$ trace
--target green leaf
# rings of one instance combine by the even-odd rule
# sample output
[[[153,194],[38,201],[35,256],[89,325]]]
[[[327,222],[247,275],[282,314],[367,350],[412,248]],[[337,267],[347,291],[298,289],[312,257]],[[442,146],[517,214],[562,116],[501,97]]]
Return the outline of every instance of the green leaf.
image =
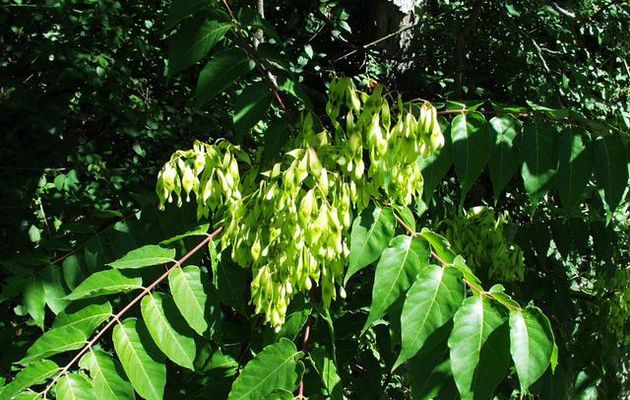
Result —
[[[165,23],[165,29],[170,29],[172,28],[183,19],[193,14],[198,11],[210,6],[215,0],[173,0],[167,19]]]
[[[113,268],[118,269],[134,269],[174,262],[174,258],[176,253],[175,249],[164,248],[158,245],[145,245],[145,246],[132,250],[116,261],[106,264]]]
[[[461,199],[464,199],[477,178],[480,176],[489,159],[492,142],[488,125],[484,117],[478,113],[471,113],[469,114],[459,114],[453,120],[451,126],[455,169],[461,186]]]
[[[369,316],[362,331],[368,330],[371,324],[382,317],[390,306],[403,295],[413,282],[417,274],[428,262],[428,246],[422,238],[401,235],[393,239],[389,247],[383,251],[376,268]]]
[[[435,331],[429,336],[420,350],[414,357],[409,360],[408,375],[412,393],[412,399],[417,400],[432,400],[438,395],[449,381],[452,381],[452,376],[450,368],[450,359],[447,357],[448,351],[447,341],[453,325],[451,320]]]
[[[125,293],[142,288],[142,278],[129,278],[125,276],[118,270],[104,270],[106,271],[97,272],[91,275],[75,288],[65,299],[74,300],[97,297],[105,295],[120,293]]]
[[[438,185],[443,179],[449,170],[453,163],[453,153],[451,135],[450,124],[443,129],[443,133],[445,141],[444,146],[433,153],[428,157],[420,157],[418,160],[424,181],[423,193],[423,197],[427,203],[432,197],[434,192]]]
[[[27,391],[25,392],[19,393],[19,394],[11,398],[11,400],[38,400],[43,399],[43,398],[40,393],[38,393],[31,391]],[[0,389],[0,395],[4,394],[3,393]]]
[[[159,245],[167,246],[180,240],[183,239],[194,236],[205,236],[208,232],[210,225],[207,223],[201,224],[181,234],[176,235],[172,237],[161,241]]]
[[[423,228],[420,233],[421,237],[423,237],[431,246],[431,247],[439,258],[445,262],[450,264],[456,259],[456,255],[451,249],[450,244],[446,238],[432,231],[427,228]]]
[[[192,370],[194,368],[193,364],[196,353],[196,349],[195,342],[191,334],[192,333],[179,313],[173,299],[169,296],[159,293],[147,294],[142,300],[141,305],[141,312],[146,325],[152,338],[159,348],[166,356],[179,365]]]
[[[234,382],[227,400],[253,400],[262,399],[271,392],[276,389],[284,389],[293,392],[298,384],[299,376],[297,370],[297,363],[302,353],[297,351],[294,343],[288,339],[283,338],[278,343],[265,347],[262,352],[258,353],[255,358],[248,363]]]
[[[511,310],[509,323],[510,327],[511,353],[519,379],[522,393],[540,378],[546,370],[550,364],[555,345],[552,331],[548,320],[541,310],[535,307],[528,307],[523,310]]]
[[[244,316],[248,315],[246,308],[245,299],[246,294],[249,290],[246,280],[247,276],[246,271],[232,261],[228,259],[224,256],[217,266],[218,284],[218,297],[221,303],[228,305],[232,307]]]
[[[464,300],[461,307],[454,317],[454,327],[447,343],[450,349],[451,369],[462,400],[477,399],[487,399],[507,373],[510,364],[509,347],[509,333],[507,319],[498,307],[485,297],[473,296]]]
[[[557,154],[556,145],[558,137],[556,130],[547,122],[536,119],[525,124],[522,140],[520,144],[520,151],[524,160],[521,172],[525,188],[533,204],[537,205],[538,203],[547,192],[556,174],[557,166]]]
[[[235,100],[233,120],[236,136],[241,139],[262,119],[265,113],[271,105],[272,99],[272,92],[266,82],[256,82],[244,88]]]
[[[91,350],[82,357],[79,363],[81,368],[89,370],[94,386],[94,394],[98,400],[129,400],[135,398],[134,390],[130,382],[126,378],[121,366],[118,362],[112,359],[108,354],[101,350]]]
[[[444,268],[434,265],[430,265],[419,272],[417,278],[407,293],[401,316],[401,323],[402,345],[400,354],[395,364],[394,369],[407,360],[414,356],[422,347],[427,339],[432,334],[451,319],[459,307],[464,298],[465,289],[460,272],[454,268]]]
[[[332,400],[343,400],[342,383],[333,360],[329,358],[323,348],[320,347],[310,351],[309,355],[313,365],[322,380],[322,383],[327,393],[328,397]]]
[[[62,269],[50,264],[42,273],[42,285],[44,289],[44,293],[45,301],[49,308],[56,314],[62,311],[66,307],[69,302],[63,299],[67,294],[63,284],[63,278]]]
[[[210,284],[208,275],[196,266],[187,266],[182,269],[178,268],[172,271],[168,278],[170,291],[177,307],[189,326],[193,328],[199,335],[203,335],[209,332],[214,325],[218,316],[218,311],[216,299],[216,294]]]
[[[595,177],[597,181],[599,189],[603,191],[605,200],[611,211],[614,211],[620,203],[624,192],[628,184],[628,174],[627,161],[623,143],[620,137],[616,135],[610,135],[608,136],[600,137],[595,141],[594,158],[595,161],[594,168]]]
[[[41,360],[32,363],[19,372],[11,382],[0,391],[3,399],[12,399],[15,395],[28,388],[35,385],[41,384],[54,375],[59,371],[58,365],[52,361],[48,360]]]
[[[493,139],[493,145],[491,155],[489,162],[489,172],[493,187],[495,203],[497,201],[503,189],[515,173],[520,163],[520,157],[517,152],[514,143],[517,133],[522,130],[522,125],[520,121],[510,114],[493,117],[489,122]]]
[[[168,76],[171,76],[187,68],[203,58],[207,55],[233,26],[233,24],[200,18],[195,18],[185,23],[176,34],[171,37],[169,41],[168,68]]]
[[[164,390],[166,382],[166,369],[162,355],[151,340],[143,323],[135,318],[127,318],[113,329],[113,341],[115,350],[126,374],[134,388],[142,397],[148,400],[162,400],[164,396]]]
[[[27,351],[27,355],[20,362],[23,364],[36,360],[48,357],[57,354],[81,348],[86,344],[88,336],[83,331],[71,326],[67,326],[59,328],[54,328],[46,332],[33,343]]]
[[[55,391],[56,399],[61,400],[97,400],[94,393],[94,389],[91,382],[83,375],[79,373],[70,373],[63,376],[58,380],[55,386]]]
[[[30,279],[27,280],[23,290],[24,290],[23,298],[25,307],[28,313],[33,319],[38,327],[43,330],[44,328],[45,306],[45,291],[41,279],[34,274]]]
[[[210,60],[201,72],[198,79],[196,93],[196,106],[199,107],[205,104],[232,85],[234,81],[251,70],[253,67],[245,52],[238,48],[229,48],[218,53]]]
[[[593,160],[592,148],[588,145],[582,132],[575,129],[567,129],[561,133],[559,144],[559,163],[556,184],[560,198],[565,208],[570,210],[573,209],[578,202],[588,183],[592,174]]]
[[[110,303],[106,301],[100,301],[80,308],[77,306],[72,305],[57,315],[57,316],[53,322],[53,328],[60,328],[70,326],[79,329],[87,336],[91,335],[93,331],[111,316],[112,316],[112,308]]]
[[[354,220],[351,232],[350,245],[349,266],[344,281],[346,285],[350,277],[376,260],[377,260],[394,235],[394,214],[390,208],[382,208],[372,205],[362,211],[360,215]]]

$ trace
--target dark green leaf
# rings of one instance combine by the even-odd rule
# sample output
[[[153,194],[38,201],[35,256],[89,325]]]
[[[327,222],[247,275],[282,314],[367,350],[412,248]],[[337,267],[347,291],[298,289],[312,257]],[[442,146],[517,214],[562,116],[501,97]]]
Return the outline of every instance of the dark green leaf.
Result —
[[[558,136],[556,130],[547,122],[536,119],[525,124],[522,140],[520,144],[520,151],[524,160],[521,172],[525,188],[533,204],[536,205],[548,191],[556,174],[557,168],[557,154],[556,147]]]
[[[489,171],[493,186],[495,203],[503,189],[515,173],[520,163],[520,157],[514,146],[517,135],[522,129],[522,123],[510,114],[493,117],[489,122],[493,139],[493,145],[491,155],[489,162]]]
[[[452,122],[451,127],[453,146],[453,152],[455,168],[461,187],[461,198],[464,199],[475,181],[479,177],[487,163],[489,158],[492,145],[492,141],[489,130],[488,124],[483,116],[477,113],[457,115]]]
[[[249,132],[262,118],[271,105],[272,97],[272,92],[266,82],[256,82],[244,88],[241,93],[237,96],[234,106],[234,110],[233,121],[237,137],[241,139],[245,137]]]
[[[556,184],[560,198],[565,208],[570,210],[573,209],[578,202],[588,183],[592,174],[593,158],[591,146],[588,145],[587,139],[581,131],[573,129],[567,129],[561,133],[559,144],[559,163]]]
[[[197,19],[192,19],[184,24],[176,34],[169,40],[169,53],[168,76],[171,76],[189,67],[206,56],[211,49],[214,48],[223,37],[233,26],[233,24],[211,20]]]
[[[616,209],[619,204],[628,185],[628,174],[627,161],[623,142],[619,136],[613,135],[603,137],[599,137],[595,142],[594,159],[595,160],[594,169],[595,177],[597,181],[599,189],[603,191],[605,200],[611,211]]]
[[[214,55],[201,72],[197,83],[196,96],[196,105],[199,107],[205,104],[232,85],[234,81],[251,70],[253,67],[248,58],[246,53],[238,48],[229,48]]]
[[[167,19],[165,23],[165,29],[171,29],[179,22],[183,19],[193,14],[198,11],[210,6],[215,0],[173,0]]]

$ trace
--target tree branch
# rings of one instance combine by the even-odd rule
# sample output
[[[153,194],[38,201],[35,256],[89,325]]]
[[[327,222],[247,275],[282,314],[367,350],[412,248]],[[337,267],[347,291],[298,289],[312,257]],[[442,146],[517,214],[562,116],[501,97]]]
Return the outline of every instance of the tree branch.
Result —
[[[181,258],[173,263],[173,265],[169,268],[159,277],[148,286],[122,309],[110,319],[110,321],[91,339],[86,344],[60,371],[51,382],[43,391],[41,394],[45,400],[47,394],[54,385],[80,358],[83,355],[103,336],[105,332],[122,318],[128,310],[129,310],[136,304],[146,295],[150,293],[153,289],[169,276],[174,269],[179,268],[192,256],[200,250],[207,244],[220,234],[223,228],[219,227]]]

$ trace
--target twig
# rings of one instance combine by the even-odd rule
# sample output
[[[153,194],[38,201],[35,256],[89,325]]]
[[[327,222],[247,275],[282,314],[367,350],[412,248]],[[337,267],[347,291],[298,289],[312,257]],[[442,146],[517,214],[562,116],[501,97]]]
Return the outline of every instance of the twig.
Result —
[[[365,50],[388,39],[392,37],[400,34],[406,31],[415,27],[419,24],[417,21],[416,23],[403,27],[397,30],[382,37],[357,48],[341,56],[333,61],[333,63],[337,62],[350,56],[356,53],[360,50]]]
[[[497,111],[488,111],[478,110],[462,109],[460,110],[447,110],[437,111],[437,115],[460,114],[465,114],[473,112],[479,113],[485,115],[495,115],[508,114],[524,118],[533,116],[532,114],[527,112],[519,112]]]
[[[311,323],[311,319],[309,315],[306,324],[305,331],[302,346],[302,352],[306,353],[308,346],[310,338]],[[298,389],[298,400],[302,400],[304,399],[303,395],[304,391],[304,382],[301,378],[300,383]]]
[[[192,256],[200,250],[209,242],[221,233],[223,228],[221,226],[209,235],[180,259],[174,262],[172,266],[165,272],[148,286],[138,295],[132,300],[121,310],[111,318],[109,322],[90,340],[86,344],[60,371],[51,382],[44,390],[41,394],[45,400],[47,394],[54,385],[80,358],[84,354],[102,337],[107,330],[120,320],[125,313],[141,300],[144,296],[148,294],[165,279],[166,279],[173,270],[180,267],[184,263]]]
[[[532,43],[535,49],[537,55],[541,61],[546,72],[550,74],[551,71],[542,53],[542,49],[541,48],[533,38],[529,38]]]
[[[277,84],[275,76],[270,72],[269,63],[262,59],[258,54],[256,49],[249,42],[233,12],[229,4],[228,0],[223,0],[223,3],[236,27],[236,41],[248,54],[251,57],[256,61],[256,67],[259,71],[259,75],[265,80],[270,87],[274,95],[274,97],[280,108],[284,111],[288,113],[287,108],[280,94],[281,90]],[[296,120],[298,118],[292,118]]]

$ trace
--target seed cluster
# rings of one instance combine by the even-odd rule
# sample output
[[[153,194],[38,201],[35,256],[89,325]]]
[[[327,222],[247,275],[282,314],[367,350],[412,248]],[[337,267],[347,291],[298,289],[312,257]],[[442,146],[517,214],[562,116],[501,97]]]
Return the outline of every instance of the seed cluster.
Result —
[[[224,249],[231,248],[233,260],[243,267],[252,269],[251,300],[257,313],[264,314],[266,322],[277,328],[283,324],[290,300],[296,293],[309,291],[315,285],[321,288],[322,301],[327,308],[337,295],[336,285],[341,282],[349,253],[348,236],[354,213],[361,210],[374,200],[406,205],[422,196],[423,181],[418,162],[420,157],[427,157],[442,146],[444,141],[438,122],[435,108],[427,102],[409,111],[398,98],[397,111],[393,113],[379,86],[370,94],[358,92],[350,79],[338,79],[331,83],[326,111],[333,129],[332,133],[323,128],[316,129],[312,117],[305,114],[299,125],[299,134],[291,144],[293,149],[269,170],[261,172],[251,165],[243,151],[225,141],[214,144],[195,143],[192,150],[176,152],[158,175],[157,193],[161,203],[172,202],[174,193],[181,205],[183,197],[189,202],[191,193],[196,197],[198,217],[221,215],[225,226],[222,242]],[[240,172],[246,169],[239,161],[250,166],[241,179]],[[343,296],[344,292],[341,286],[338,293]]]
[[[523,252],[516,244],[510,243],[506,237],[504,229],[509,223],[509,216],[507,212],[497,213],[489,207],[474,207],[463,214],[443,222],[445,226],[445,235],[450,242],[454,251],[464,257],[471,268],[475,271],[487,270],[489,279],[505,282],[522,281],[524,277],[525,268]]]

